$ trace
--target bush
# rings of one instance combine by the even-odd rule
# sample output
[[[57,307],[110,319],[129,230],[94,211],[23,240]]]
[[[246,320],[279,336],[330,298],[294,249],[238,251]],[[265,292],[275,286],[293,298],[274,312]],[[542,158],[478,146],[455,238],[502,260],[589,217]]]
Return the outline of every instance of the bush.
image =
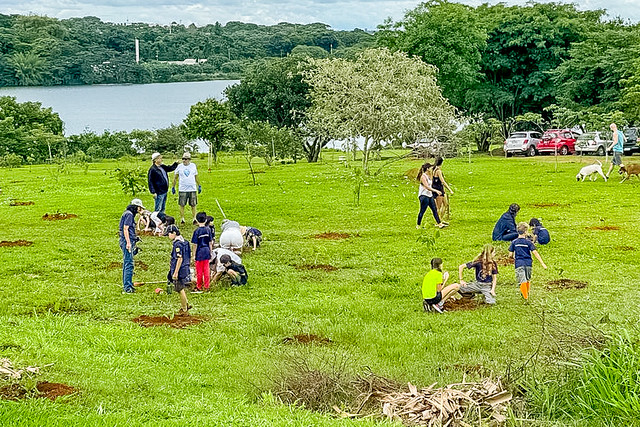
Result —
[[[18,155],[13,153],[9,153],[4,156],[0,157],[0,167],[11,168],[16,168],[21,166],[22,162],[22,157]]]
[[[144,171],[137,167],[122,166],[124,167],[117,168],[112,172],[112,176],[120,182],[123,191],[127,194],[135,195],[146,190],[147,180],[145,171]]]

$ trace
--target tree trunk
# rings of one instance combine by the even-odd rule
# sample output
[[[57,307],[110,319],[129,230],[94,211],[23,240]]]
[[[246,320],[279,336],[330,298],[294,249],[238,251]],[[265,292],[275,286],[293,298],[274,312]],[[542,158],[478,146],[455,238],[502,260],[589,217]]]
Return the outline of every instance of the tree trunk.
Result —
[[[304,141],[303,148],[305,152],[308,162],[311,163],[317,162],[322,148],[328,144],[329,140],[328,138],[326,139],[320,136],[316,136],[311,143],[305,142]]]
[[[369,157],[370,151],[369,138],[365,138],[365,140],[363,144],[363,164],[362,162],[363,171],[365,175],[369,175],[369,171],[368,167]]]

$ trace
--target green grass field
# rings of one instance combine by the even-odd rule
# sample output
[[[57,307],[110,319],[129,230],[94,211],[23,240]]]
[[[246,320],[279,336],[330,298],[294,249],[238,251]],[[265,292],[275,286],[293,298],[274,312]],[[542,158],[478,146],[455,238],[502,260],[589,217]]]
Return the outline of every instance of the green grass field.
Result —
[[[365,178],[358,206],[354,200],[354,168],[337,161],[337,153],[327,153],[320,164],[261,166],[255,187],[244,160],[228,155],[210,174],[205,171],[206,160],[196,159],[203,187],[199,207],[221,220],[215,201],[217,197],[229,217],[262,230],[265,236],[262,250],[244,255],[250,283],[242,288],[221,287],[210,293],[189,296],[197,314],[209,317],[207,323],[181,330],[164,327],[144,328],[130,320],[138,316],[172,314],[180,307],[177,295],[154,295],[154,286],[141,287],[135,295],[121,295],[121,269],[108,269],[109,263],[122,261],[116,233],[120,216],[131,198],[109,174],[117,163],[92,163],[87,174],[78,169],[61,175],[45,165],[0,170],[0,240],[33,240],[32,247],[0,247],[0,271],[4,280],[0,292],[0,356],[19,366],[52,364],[37,379],[65,383],[80,390],[79,394],[57,400],[0,401],[0,425],[373,425],[373,420],[350,421],[281,404],[266,393],[285,359],[298,355],[314,361],[340,360],[355,373],[366,367],[380,375],[425,387],[437,381],[441,385],[462,380],[461,365],[479,365],[498,376],[527,359],[539,344],[541,311],[598,322],[605,317],[612,330],[635,324],[640,306],[638,255],[639,183],[618,180],[576,183],[577,170],[594,158],[566,157],[555,167],[553,158],[482,158],[446,160],[443,171],[456,192],[451,199],[451,222],[432,245],[421,242],[419,236],[434,237],[431,215],[425,214],[425,230],[416,230],[417,184],[405,178],[402,173],[421,164],[417,161],[399,161],[386,166],[379,175]],[[552,243],[538,249],[550,269],[534,264],[531,303],[525,305],[516,288],[513,267],[500,267],[496,306],[436,315],[422,313],[420,283],[433,256],[440,256],[455,279],[457,266],[474,258],[490,239],[493,224],[512,202],[521,204],[519,221],[539,217],[551,233]],[[149,265],[147,272],[136,268],[134,280],[162,280],[167,274],[171,244],[167,238],[145,237],[137,259]],[[329,346],[283,345],[283,338],[302,333],[318,334],[333,340]],[[586,289],[547,291],[544,283],[561,277],[590,282]],[[42,221],[42,215],[58,211],[78,214],[78,219]],[[338,268],[335,272],[295,269],[303,264],[329,264]],[[350,233],[352,237],[340,240],[315,239],[313,235],[326,232]],[[167,214],[178,215],[177,197],[169,195]],[[9,206],[11,199],[35,202],[30,206]],[[603,225],[620,227],[611,231],[588,230]],[[145,193],[143,201],[152,208],[152,197]],[[187,225],[182,232],[190,238],[193,226]],[[499,243],[499,252],[506,252],[507,243]],[[373,172],[383,163],[373,162]]]

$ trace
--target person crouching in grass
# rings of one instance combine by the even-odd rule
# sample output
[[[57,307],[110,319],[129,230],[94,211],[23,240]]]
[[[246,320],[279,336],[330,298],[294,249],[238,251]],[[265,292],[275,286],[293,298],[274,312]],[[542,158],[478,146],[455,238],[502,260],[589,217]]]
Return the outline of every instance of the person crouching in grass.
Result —
[[[495,253],[495,248],[491,245],[485,245],[482,252],[472,261],[459,266],[459,281],[460,285],[459,292],[462,294],[475,294],[479,293],[483,295],[486,303],[492,305],[496,303],[495,296],[495,291],[498,271],[496,262],[494,261]],[[466,283],[463,279],[463,272],[465,268],[470,269],[474,268],[476,280],[470,283]]]
[[[518,237],[512,241],[509,250],[510,257],[515,257],[515,273],[516,279],[520,285],[520,290],[525,300],[529,299],[530,283],[532,272],[532,254],[536,257],[544,269],[548,268],[542,259],[535,246],[527,237],[529,227],[527,223],[521,221],[517,226]]]
[[[422,286],[423,306],[425,312],[433,312],[444,313],[443,307],[444,302],[458,290],[460,285],[455,283],[445,287],[446,282],[449,277],[449,272],[442,272],[443,260],[440,258],[433,258],[431,261],[431,270],[425,275]]]
[[[181,308],[178,314],[187,314],[192,307],[188,303],[186,294],[186,290],[190,285],[191,281],[190,272],[190,268],[191,252],[189,243],[180,235],[180,231],[176,225],[170,225],[167,229],[168,237],[173,241],[171,256],[170,269],[167,277],[170,285],[173,284],[174,290],[180,294]]]
[[[238,286],[245,285],[248,280],[248,275],[246,269],[242,264],[235,262],[231,259],[230,255],[225,254],[220,257],[220,262],[225,269],[226,274],[230,277],[232,286]]]

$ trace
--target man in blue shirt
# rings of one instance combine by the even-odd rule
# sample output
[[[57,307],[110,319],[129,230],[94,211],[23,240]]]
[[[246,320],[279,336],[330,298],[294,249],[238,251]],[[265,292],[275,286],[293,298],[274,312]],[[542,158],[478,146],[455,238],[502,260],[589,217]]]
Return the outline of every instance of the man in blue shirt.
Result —
[[[119,243],[123,253],[123,293],[132,293],[135,291],[132,280],[134,269],[134,255],[136,251],[135,245],[137,241],[135,229],[135,215],[140,213],[145,209],[141,200],[136,198],[132,200],[122,215],[119,224]]]
[[[607,148],[607,152],[613,149],[613,158],[606,176],[608,178],[614,167],[614,165],[619,167],[623,166],[622,160],[622,156],[624,149],[624,145],[625,137],[623,132],[617,129],[617,124],[613,123],[609,126],[613,133],[613,141],[611,145]]]

